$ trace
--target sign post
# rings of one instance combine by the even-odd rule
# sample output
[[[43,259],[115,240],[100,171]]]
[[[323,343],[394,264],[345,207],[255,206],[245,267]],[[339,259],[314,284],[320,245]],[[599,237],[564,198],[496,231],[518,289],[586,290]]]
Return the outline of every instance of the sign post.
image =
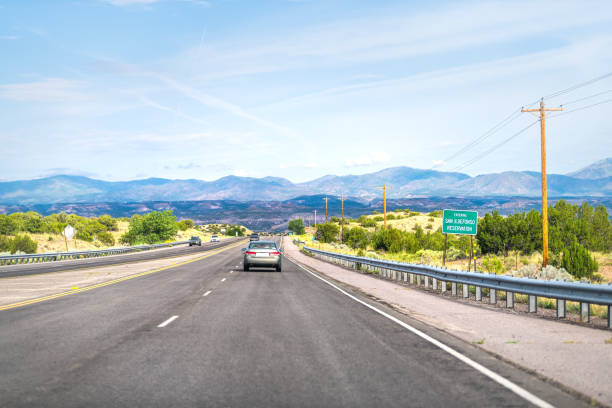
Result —
[[[72,239],[75,235],[76,231],[71,225],[67,225],[62,232],[63,237],[64,235],[66,247],[66,251],[68,251],[68,246],[67,241]],[[76,243],[75,241],[75,245],[76,247]]]
[[[478,216],[476,211],[452,210],[443,210],[443,218],[442,231],[445,236],[445,240],[443,256],[443,266],[445,263],[447,244],[447,234],[470,235],[470,249],[468,270],[471,270],[471,260],[473,256],[473,244],[472,242],[473,236],[477,234],[477,230]]]

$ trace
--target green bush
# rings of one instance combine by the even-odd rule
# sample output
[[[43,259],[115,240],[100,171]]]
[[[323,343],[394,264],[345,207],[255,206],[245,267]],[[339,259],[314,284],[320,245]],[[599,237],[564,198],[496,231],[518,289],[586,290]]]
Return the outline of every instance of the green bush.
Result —
[[[121,242],[132,245],[138,243],[157,243],[169,240],[175,237],[178,230],[178,226],[176,221],[176,217],[170,209],[162,212],[155,211],[144,215],[134,215],[131,219],[128,231],[121,238]]]
[[[587,249],[582,246],[575,239],[574,242],[568,247],[564,249],[561,263],[562,267],[568,271],[572,275],[577,278],[590,278],[593,274],[593,273],[598,271],[598,265],[596,259],[589,254]]]
[[[101,231],[96,234],[96,237],[99,241],[108,246],[114,246],[115,244],[115,240],[113,236],[110,232],[106,231]]]
[[[366,249],[369,241],[368,231],[362,228],[358,227],[352,228],[345,228],[344,233],[343,241],[349,246],[354,249]]]
[[[290,220],[288,225],[288,229],[292,231],[294,234],[301,235],[305,233],[305,229],[302,218],[295,218],[297,219]]]
[[[341,218],[336,216],[332,216],[330,219],[330,222],[332,222],[340,224],[341,222]]]
[[[182,221],[178,222],[178,229],[182,231],[185,231],[190,228],[193,228],[194,224],[195,223],[191,220],[180,220]]]
[[[395,215],[391,213],[390,215],[388,212],[387,216],[387,220],[395,220],[396,218],[396,216]]]
[[[37,249],[37,243],[33,240],[27,235],[17,235],[11,240],[10,247],[10,252],[13,254],[20,252],[30,254],[36,253]]]
[[[377,224],[375,220],[364,215],[361,215],[358,220],[360,225],[365,228],[372,227],[376,227]]]
[[[14,235],[18,230],[18,225],[16,221],[12,218],[10,217],[5,214],[0,214],[0,235]]]
[[[229,225],[226,229],[226,235],[231,236],[244,236],[244,228],[243,228],[238,225]]]
[[[428,215],[431,217],[435,217],[439,218],[443,216],[443,211],[441,210],[437,210],[430,212]]]
[[[504,267],[502,261],[494,255],[487,255],[481,260],[482,269],[486,271],[486,272],[498,274],[504,272]]]
[[[338,237],[339,231],[339,226],[334,223],[324,223],[322,224],[318,224],[315,236],[315,239],[320,241],[326,243],[336,242]]]
[[[97,220],[100,224],[104,225],[107,231],[117,231],[118,229],[118,221],[110,216],[111,215],[103,215],[99,217],[98,216]]]
[[[375,216],[373,219],[374,221],[379,222],[384,220],[384,217],[382,216]]]

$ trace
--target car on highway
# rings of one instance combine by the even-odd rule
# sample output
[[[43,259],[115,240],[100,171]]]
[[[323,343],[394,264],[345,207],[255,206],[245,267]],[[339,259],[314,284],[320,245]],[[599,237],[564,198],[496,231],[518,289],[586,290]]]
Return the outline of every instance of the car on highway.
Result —
[[[274,241],[251,241],[248,246],[249,247],[243,249],[244,254],[243,265],[243,270],[248,272],[251,267],[274,267],[278,272],[282,272],[282,249],[279,249]]]
[[[210,241],[211,242],[219,242],[220,240],[218,236],[219,235],[212,235]]]
[[[254,233],[250,235],[250,241],[256,241],[260,239],[260,237],[258,233]]]
[[[197,245],[200,246],[202,245],[201,240],[201,238],[197,236],[192,236],[189,240],[189,246]]]

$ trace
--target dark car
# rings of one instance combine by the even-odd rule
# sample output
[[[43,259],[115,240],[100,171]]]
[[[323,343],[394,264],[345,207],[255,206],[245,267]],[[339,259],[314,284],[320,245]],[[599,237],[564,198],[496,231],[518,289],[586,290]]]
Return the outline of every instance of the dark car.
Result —
[[[250,267],[274,267],[279,273],[282,269],[282,250],[278,248],[274,241],[252,241],[244,251],[243,270],[248,272]]]
[[[200,246],[202,245],[201,238],[197,236],[192,236],[189,240],[189,246],[197,245]]]
[[[260,238],[258,233],[254,233],[250,235],[250,241],[258,241]]]

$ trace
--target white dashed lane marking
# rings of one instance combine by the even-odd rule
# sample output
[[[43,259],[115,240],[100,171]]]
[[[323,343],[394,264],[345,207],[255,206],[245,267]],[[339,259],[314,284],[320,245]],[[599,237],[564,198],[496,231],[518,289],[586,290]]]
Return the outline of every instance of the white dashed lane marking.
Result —
[[[206,292],[202,295],[205,297],[209,295],[212,291],[210,290]]]
[[[156,327],[162,328],[166,326],[179,317],[180,316],[176,315],[171,317]]]

